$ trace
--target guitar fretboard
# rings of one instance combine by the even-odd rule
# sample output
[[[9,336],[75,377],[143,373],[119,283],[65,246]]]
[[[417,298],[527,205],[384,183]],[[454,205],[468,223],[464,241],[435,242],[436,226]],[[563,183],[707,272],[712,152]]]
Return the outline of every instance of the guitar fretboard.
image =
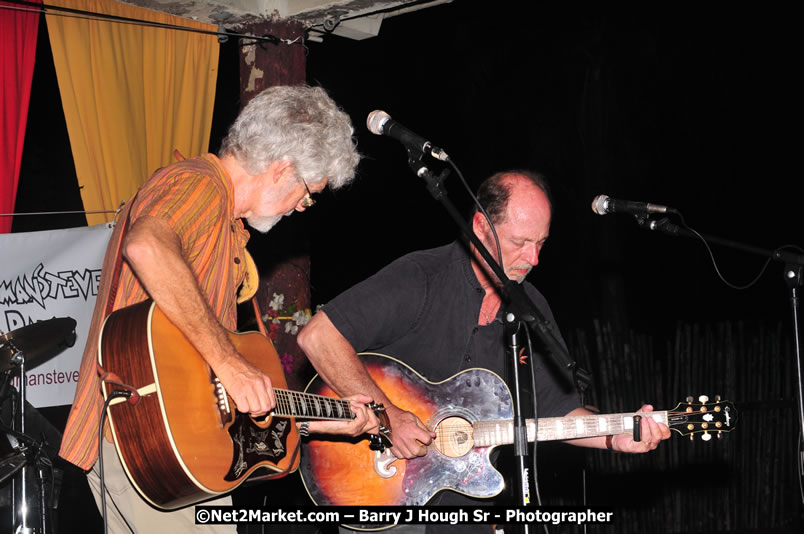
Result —
[[[668,424],[668,412],[664,411],[637,414],[629,413],[573,416],[538,419],[538,441],[563,440],[608,435],[622,434],[633,430],[634,415],[640,415],[644,417],[652,417],[656,422]],[[494,446],[513,443],[513,421],[485,421],[472,424],[475,446]],[[534,441],[536,427],[534,419],[527,419],[526,423],[528,442]]]
[[[349,401],[341,399],[294,391],[279,389],[274,389],[277,404],[272,414],[282,417],[289,417],[309,419],[342,420],[350,420],[354,418]]]

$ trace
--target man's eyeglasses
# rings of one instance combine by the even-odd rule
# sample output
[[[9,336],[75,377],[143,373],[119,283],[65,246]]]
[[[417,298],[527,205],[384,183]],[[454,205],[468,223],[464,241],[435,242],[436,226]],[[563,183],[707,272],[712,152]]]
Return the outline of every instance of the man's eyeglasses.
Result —
[[[312,196],[312,194],[304,179],[299,177],[303,183],[307,192],[305,196],[301,201],[301,205],[305,208],[309,208],[316,204],[316,200]]]

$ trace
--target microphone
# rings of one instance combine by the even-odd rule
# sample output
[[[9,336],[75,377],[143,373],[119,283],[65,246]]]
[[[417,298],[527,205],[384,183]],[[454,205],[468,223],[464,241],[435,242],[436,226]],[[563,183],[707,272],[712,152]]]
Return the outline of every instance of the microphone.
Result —
[[[641,202],[614,199],[604,195],[599,195],[593,199],[592,206],[592,211],[599,215],[605,215],[611,213],[626,213],[638,216],[646,216],[655,213],[668,213],[666,212],[676,213],[675,209],[666,206]]]
[[[429,154],[434,158],[443,161],[448,161],[449,157],[443,150],[437,147],[427,140],[415,133],[409,130],[394,120],[385,112],[381,110],[375,110],[368,115],[367,122],[367,126],[370,132],[376,135],[385,135],[393,138],[399,141],[408,148],[413,148],[425,154]]]

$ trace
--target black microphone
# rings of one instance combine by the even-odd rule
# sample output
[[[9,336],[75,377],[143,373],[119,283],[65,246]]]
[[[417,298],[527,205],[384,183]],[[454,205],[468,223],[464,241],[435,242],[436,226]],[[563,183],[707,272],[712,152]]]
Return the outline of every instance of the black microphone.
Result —
[[[381,110],[375,110],[368,115],[367,122],[367,126],[370,132],[379,135],[385,135],[393,138],[399,141],[408,148],[413,148],[425,154],[431,155],[432,157],[442,161],[448,161],[449,157],[443,150],[437,147],[427,140],[406,128],[394,120],[385,112]]]
[[[592,206],[592,211],[599,215],[605,215],[611,213],[626,213],[639,216],[646,216],[655,213],[668,213],[666,212],[676,213],[675,209],[661,205],[642,202],[615,199],[611,198],[606,195],[599,195],[593,199]]]

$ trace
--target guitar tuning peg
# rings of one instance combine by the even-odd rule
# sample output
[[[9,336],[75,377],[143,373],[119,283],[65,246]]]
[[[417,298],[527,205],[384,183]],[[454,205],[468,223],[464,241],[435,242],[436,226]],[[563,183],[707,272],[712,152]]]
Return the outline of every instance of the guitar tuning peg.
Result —
[[[686,401],[687,403],[691,403],[695,400],[694,399],[691,395],[686,397]]]
[[[718,431],[717,434],[717,439],[721,439],[722,437],[722,431]]]
[[[720,395],[716,395],[715,398],[715,402],[719,402],[721,401],[721,397]]]
[[[703,441],[707,441],[711,440],[712,435],[707,432],[703,432],[705,433],[701,436],[701,438]]]
[[[709,400],[708,396],[704,395],[700,395],[698,400],[699,400],[700,403],[705,404],[709,401]]]

